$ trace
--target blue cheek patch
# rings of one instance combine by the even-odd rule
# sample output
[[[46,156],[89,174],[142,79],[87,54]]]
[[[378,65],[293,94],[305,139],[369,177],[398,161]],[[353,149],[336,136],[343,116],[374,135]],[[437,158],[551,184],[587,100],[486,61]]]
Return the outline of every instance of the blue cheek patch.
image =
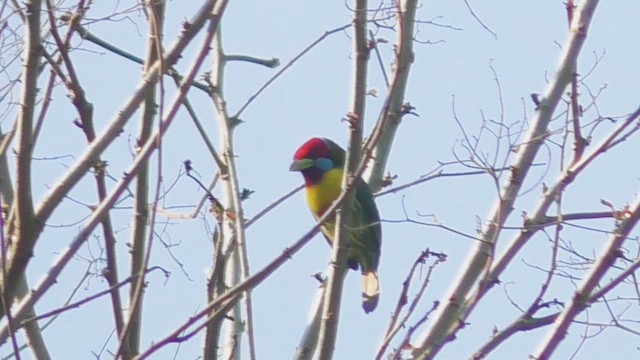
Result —
[[[313,165],[321,170],[326,171],[331,169],[335,166],[332,160],[328,158],[316,158]]]

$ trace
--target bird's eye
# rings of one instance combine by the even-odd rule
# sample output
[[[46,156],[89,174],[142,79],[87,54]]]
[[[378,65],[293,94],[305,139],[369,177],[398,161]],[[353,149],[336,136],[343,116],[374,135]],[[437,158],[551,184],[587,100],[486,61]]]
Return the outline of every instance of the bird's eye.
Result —
[[[334,164],[332,160],[328,158],[325,158],[321,157],[314,160],[314,166],[324,171],[331,170],[334,166]]]

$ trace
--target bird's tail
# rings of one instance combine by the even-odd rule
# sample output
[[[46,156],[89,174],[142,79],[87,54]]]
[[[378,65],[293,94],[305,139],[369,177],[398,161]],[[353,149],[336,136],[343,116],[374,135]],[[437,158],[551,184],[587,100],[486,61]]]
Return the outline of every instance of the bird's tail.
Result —
[[[362,291],[363,301],[362,306],[366,314],[374,311],[378,303],[380,291],[378,276],[377,272],[374,270],[370,270],[362,273]]]

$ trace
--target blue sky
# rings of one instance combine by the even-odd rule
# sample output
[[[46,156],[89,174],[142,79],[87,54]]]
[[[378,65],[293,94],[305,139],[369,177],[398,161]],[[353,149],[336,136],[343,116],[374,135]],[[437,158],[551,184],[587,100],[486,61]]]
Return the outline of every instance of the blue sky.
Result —
[[[421,5],[417,17],[450,26],[419,24],[418,43],[406,97],[420,117],[406,116],[399,128],[387,170],[397,176],[396,185],[408,182],[455,158],[454,153],[465,156],[459,140],[464,137],[453,110],[467,134],[478,134],[483,118],[516,125],[534,114],[531,93],[541,93],[553,72],[568,30],[563,1],[523,2],[489,2],[473,4],[475,12],[496,36],[485,30],[470,14],[463,1],[429,1]],[[335,359],[370,359],[383,333],[409,267],[424,248],[448,254],[447,262],[437,267],[419,310],[428,311],[434,300],[442,299],[472,245],[472,241],[440,229],[402,222],[406,213],[415,219],[430,221],[418,214],[436,214],[439,222],[473,235],[496,199],[495,184],[487,175],[432,180],[397,194],[381,196],[377,201],[384,224],[381,268],[382,298],[376,313],[365,315],[360,308],[360,276],[347,276]],[[324,136],[346,145],[348,133],[342,118],[348,110],[351,79],[351,43],[348,31],[332,34],[283,75],[246,110],[234,135],[241,186],[256,191],[244,204],[248,218],[301,183],[299,174],[286,171],[296,148],[311,136]],[[159,272],[149,275],[144,319],[143,344],[149,344],[164,336],[205,305],[206,273],[212,262],[210,230],[215,221],[206,213],[192,221],[159,218],[158,230],[169,248],[156,244],[151,262],[172,272],[167,280]],[[350,23],[350,14],[344,2],[282,1],[260,2],[231,0],[222,25],[225,52],[288,61],[325,32]],[[585,111],[585,122],[601,117],[620,117],[638,107],[639,3],[612,1],[599,5],[578,66],[580,75],[589,74],[581,91],[584,103],[601,90],[596,106]],[[325,270],[331,251],[320,235],[253,292],[258,359],[290,359],[303,332],[317,285],[311,274]],[[478,307],[456,341],[443,349],[441,359],[464,359],[491,336],[492,329],[506,326],[521,313],[512,303],[525,306],[546,275],[535,267],[547,267],[551,244],[541,234],[519,255],[498,285]],[[565,192],[564,211],[606,211],[599,199],[605,199],[620,207],[637,196],[639,167],[626,159],[638,153],[638,144],[630,140],[596,163]],[[139,81],[141,67],[86,42],[72,53],[89,99],[95,105],[95,123],[99,129],[113,117]],[[173,211],[186,212],[204,195],[192,181],[180,175],[183,160],[189,159],[206,184],[217,171],[186,113],[182,110],[164,141],[162,173],[168,192],[162,203]],[[89,358],[106,344],[113,349],[112,324],[108,299],[103,298],[60,316],[45,333],[54,358]],[[315,224],[300,192],[247,230],[251,270],[259,270]],[[62,90],[56,97],[35,156],[62,156],[35,162],[39,182],[34,185],[34,193],[41,196],[66,169],[85,142],[71,122],[75,115]],[[38,246],[29,274],[32,285],[73,235],[90,211],[78,202],[66,201],[64,210],[55,214]],[[136,12],[89,24],[91,32],[143,58],[146,39],[143,16]],[[245,63],[229,63],[225,75],[225,94],[232,114],[276,71]],[[582,345],[576,359],[635,358],[638,353],[636,336],[610,328]],[[547,165],[534,168],[525,188],[532,190],[518,200],[509,225],[521,224],[520,212],[530,210],[542,191],[541,182],[551,183],[558,174],[559,150],[552,145],[542,149],[536,161]],[[64,273],[59,284],[36,306],[39,312],[59,307],[89,266],[99,269],[103,264],[89,265],[86,260],[99,254],[99,238],[93,238]],[[105,155],[111,176],[117,179],[128,165],[137,131],[135,119]],[[543,336],[545,329],[517,335],[490,355],[491,359],[527,358]],[[568,227],[562,237],[588,255],[598,251],[607,235]],[[368,87],[378,89],[379,97],[369,97],[365,125],[370,130],[379,112],[386,91],[378,64],[372,60]],[[196,2],[171,1],[168,5],[166,44],[172,43],[183,20],[191,17]],[[219,137],[212,105],[205,94],[194,89],[189,96],[213,140]],[[130,200],[114,212],[124,270],[129,236]],[[157,358],[195,359],[200,355],[201,339],[159,351]],[[574,325],[555,357],[566,360],[577,350],[583,327]],[[76,201],[91,204],[96,200],[90,175],[71,196]],[[80,286],[76,299],[104,290],[106,281],[92,276]],[[504,160],[510,153],[504,143],[497,151],[495,139],[484,136],[481,149]],[[391,41],[379,47],[388,71],[395,34],[383,29],[376,36]],[[558,280],[552,294],[565,302],[572,296],[575,281]],[[90,9],[90,17],[99,18],[113,10],[101,1]],[[606,323],[611,319],[599,308],[588,311],[592,321]],[[606,122],[594,131],[594,143],[613,126]],[[192,46],[177,67],[185,70],[196,46]],[[599,221],[589,225],[610,231],[613,221]],[[624,315],[636,319],[638,308],[630,308]],[[552,123],[552,130],[562,130],[561,117]],[[501,89],[503,114],[496,84],[496,75]],[[9,128],[11,117],[3,119],[2,129]],[[452,166],[447,171],[466,171],[462,166]],[[500,239],[504,243],[512,237],[507,234]]]

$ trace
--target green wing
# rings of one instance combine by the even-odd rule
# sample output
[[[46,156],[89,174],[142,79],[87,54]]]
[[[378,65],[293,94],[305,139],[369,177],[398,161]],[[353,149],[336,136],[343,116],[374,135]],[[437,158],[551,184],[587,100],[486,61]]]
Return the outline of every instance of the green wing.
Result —
[[[372,194],[369,187],[365,181],[358,177],[356,185],[356,191],[352,224],[353,229],[351,243],[351,252],[350,257],[356,259],[360,264],[362,272],[373,271],[377,270],[380,258],[381,238],[381,232],[380,217]]]

